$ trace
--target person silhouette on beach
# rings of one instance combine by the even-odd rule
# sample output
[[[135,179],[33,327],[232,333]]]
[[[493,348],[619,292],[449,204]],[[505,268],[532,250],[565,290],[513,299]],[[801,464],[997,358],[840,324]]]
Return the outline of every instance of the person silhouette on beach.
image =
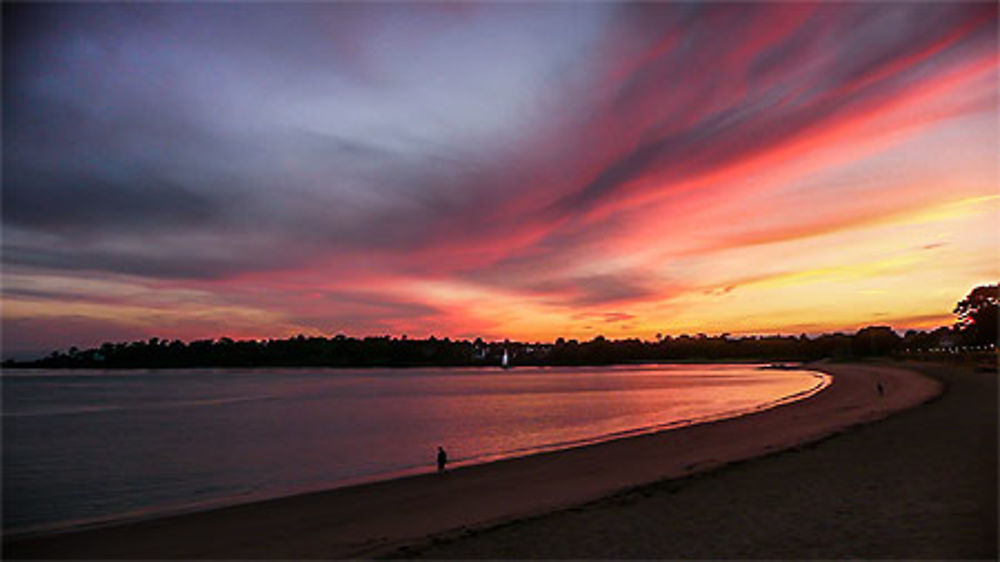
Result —
[[[437,455],[437,465],[438,473],[443,473],[445,470],[445,466],[447,462],[447,454],[445,450],[439,445]]]

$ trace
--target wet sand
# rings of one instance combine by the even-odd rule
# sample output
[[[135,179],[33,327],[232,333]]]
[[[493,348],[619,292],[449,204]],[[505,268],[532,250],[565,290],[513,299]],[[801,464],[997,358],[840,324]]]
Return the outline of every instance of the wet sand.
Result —
[[[828,456],[822,463],[740,479],[742,484],[712,483],[721,474],[741,474],[760,463],[792,466],[799,453],[777,455],[711,473],[720,466],[813,442],[931,400],[942,390],[940,383],[895,365],[822,365],[816,367],[834,375],[834,384],[812,398],[743,417],[534,456],[457,469],[442,476],[431,474],[135,523],[3,543],[5,558],[173,558],[251,558],[280,559],[377,557],[388,555],[475,558],[524,558],[535,557],[611,558],[620,557],[673,558],[696,556],[722,558],[783,555],[781,549],[766,549],[766,543],[719,541],[716,531],[727,516],[747,529],[800,530],[784,538],[824,536],[824,529],[797,528],[803,513],[771,509],[781,498],[795,496],[804,506],[802,512],[833,513],[843,497],[875,494],[884,497],[882,511],[933,518],[937,512],[906,494],[889,495],[887,491],[917,492],[897,489],[901,480],[921,488],[953,478],[947,471],[919,481],[903,476],[927,470],[894,455],[894,439],[922,439],[914,432]],[[827,493],[829,479],[870,466],[886,466],[885,480],[853,481],[854,486]],[[992,424],[993,522],[996,518],[996,388],[993,374],[993,416],[983,421],[979,410],[965,414],[972,424]],[[905,416],[923,419],[949,397],[869,427],[880,428]],[[960,443],[968,435],[955,433],[950,441],[927,443],[927,458],[952,453],[937,448]],[[826,524],[872,516],[840,511]],[[820,444],[816,452],[862,432],[854,431]],[[970,503],[966,522],[973,525],[982,514]],[[686,524],[660,523],[665,513]],[[982,401],[981,391],[957,394]],[[876,380],[883,382],[885,397],[876,392]],[[576,518],[581,527],[566,526],[566,520]],[[681,545],[701,545],[707,549],[685,549]],[[978,475],[979,466],[961,468]],[[689,494],[678,503],[678,489]],[[762,498],[748,499],[749,493],[765,494]],[[729,547],[711,550],[713,543]],[[752,502],[757,510],[740,506]],[[834,556],[819,548],[822,557]]]

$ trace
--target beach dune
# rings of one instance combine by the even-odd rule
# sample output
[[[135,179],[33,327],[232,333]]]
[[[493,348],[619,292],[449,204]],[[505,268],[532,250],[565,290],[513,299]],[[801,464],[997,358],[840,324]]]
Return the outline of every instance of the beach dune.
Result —
[[[454,536],[466,530],[537,515],[595,500],[633,487],[704,472],[732,462],[753,458],[821,439],[856,425],[867,423],[930,400],[943,391],[941,383],[897,365],[825,364],[813,366],[834,376],[831,385],[813,397],[741,417],[570,449],[452,470],[443,475],[429,474],[109,527],[4,541],[4,555],[9,558],[282,558],[317,558],[372,557],[391,553],[406,545],[426,543],[428,536],[447,532]],[[880,382],[884,396],[876,389]]]

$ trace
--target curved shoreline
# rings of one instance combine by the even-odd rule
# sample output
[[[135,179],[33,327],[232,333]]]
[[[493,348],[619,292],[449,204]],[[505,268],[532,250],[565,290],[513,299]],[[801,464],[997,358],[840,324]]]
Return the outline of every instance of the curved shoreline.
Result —
[[[4,555],[16,558],[325,558],[372,556],[436,533],[531,516],[586,502],[632,487],[691,474],[810,442],[919,404],[941,393],[941,384],[910,371],[891,366],[826,364],[806,366],[833,375],[833,383],[813,397],[733,418],[561,450],[455,469],[444,476],[422,475],[96,529],[4,542]],[[874,381],[881,381],[887,393],[879,398]]]
[[[924,404],[873,423],[853,426],[831,437],[695,475],[638,486],[593,501],[531,517],[512,519],[493,526],[435,534],[385,554],[389,557],[429,559],[649,559],[672,560],[690,559],[865,560],[891,559],[954,560],[997,560],[997,374],[955,364],[907,362],[906,367],[939,381],[948,390]]]
[[[120,526],[284,498],[333,490],[433,473],[435,468],[428,463],[328,481],[319,486],[306,485],[242,493],[205,499],[198,501],[137,508],[126,512],[23,526],[5,528],[3,533],[7,541],[18,541]],[[479,454],[452,460],[448,465],[451,470],[471,466],[604,443],[610,441],[683,428],[693,425],[740,417],[811,397],[826,388],[832,381],[832,376],[796,363],[791,365],[758,365],[755,370],[774,373],[792,372],[812,379],[812,386],[756,404],[637,427],[583,437]],[[85,408],[60,413],[90,413],[134,408],[133,407]],[[205,400],[213,403],[254,400],[258,397]],[[13,416],[52,415],[47,412],[41,413],[30,412]],[[634,365],[639,371],[660,365]],[[529,367],[518,370],[530,374],[534,368]],[[623,366],[613,366],[616,371]],[[153,408],[167,407],[158,405]]]

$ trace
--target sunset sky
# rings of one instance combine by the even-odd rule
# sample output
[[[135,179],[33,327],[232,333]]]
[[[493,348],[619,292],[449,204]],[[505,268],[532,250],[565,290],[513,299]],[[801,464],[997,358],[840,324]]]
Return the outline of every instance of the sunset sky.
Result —
[[[998,185],[998,7],[996,3],[441,3],[175,3],[3,5],[3,356],[140,338],[257,338],[344,333],[551,341],[557,337],[653,337],[658,333],[818,333],[879,324],[906,330],[952,323],[951,309],[972,287],[1000,279],[1000,189]]]

